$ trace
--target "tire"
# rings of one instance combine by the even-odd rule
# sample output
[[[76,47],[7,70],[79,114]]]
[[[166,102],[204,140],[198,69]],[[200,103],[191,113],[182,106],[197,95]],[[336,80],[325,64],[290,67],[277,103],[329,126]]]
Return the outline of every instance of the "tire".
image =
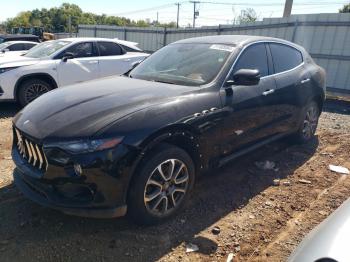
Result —
[[[51,90],[53,90],[52,89],[51,85],[47,82],[43,80],[39,79],[28,79],[30,80],[26,80],[20,85],[18,93],[18,100],[21,106],[23,107],[25,106],[43,94]]]
[[[131,182],[128,199],[128,214],[135,223],[143,225],[149,225],[161,223],[179,213],[188,199],[195,180],[195,168],[192,160],[188,153],[178,147],[166,144],[161,144],[160,146],[148,153],[140,165],[137,172]],[[159,171],[162,170],[163,176]]]
[[[314,137],[317,127],[320,114],[319,108],[316,102],[314,101],[310,101],[306,106],[303,111],[302,116],[302,120],[300,126],[298,130],[292,137],[295,143],[306,143],[310,141]]]

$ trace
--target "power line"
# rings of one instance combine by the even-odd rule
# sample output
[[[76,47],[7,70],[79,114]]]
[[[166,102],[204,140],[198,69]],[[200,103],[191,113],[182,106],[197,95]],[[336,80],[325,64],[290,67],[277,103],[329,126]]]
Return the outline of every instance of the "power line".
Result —
[[[200,1],[200,3],[205,4],[223,5],[238,6],[283,6],[283,3],[250,3],[236,2],[232,3],[228,2],[222,2],[204,1]],[[313,5],[318,6],[334,4],[346,4],[349,2],[343,1],[339,2],[334,1],[332,2],[309,3],[296,3],[293,5],[306,5],[311,6]]]
[[[177,29],[179,26],[179,13],[180,5],[182,4],[178,3],[175,3],[176,6],[177,4]]]
[[[131,14],[139,13],[143,12],[152,11],[168,8],[173,6],[173,3],[169,4],[167,4],[153,7],[142,9],[137,10],[128,12],[125,12],[114,14],[116,16],[121,16]],[[181,2],[178,2],[181,4],[185,2],[185,1]]]

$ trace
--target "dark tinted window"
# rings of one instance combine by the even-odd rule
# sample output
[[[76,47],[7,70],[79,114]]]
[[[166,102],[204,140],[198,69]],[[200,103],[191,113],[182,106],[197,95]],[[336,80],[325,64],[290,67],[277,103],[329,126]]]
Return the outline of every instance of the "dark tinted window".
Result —
[[[25,44],[24,45],[24,50],[28,50],[35,46],[35,44],[31,44],[27,43]]]
[[[65,54],[63,53],[73,53],[75,58],[91,57],[94,56],[94,51],[93,44],[90,42],[86,42],[84,43],[79,43],[73,46],[69,47],[61,54],[59,58],[63,58],[61,57]]]
[[[293,68],[297,66],[303,62],[303,60],[301,52],[294,48],[286,45],[270,43],[270,47],[272,55],[274,65],[275,73],[277,73],[285,71]]]
[[[128,46],[123,45],[119,45],[127,52],[142,52],[140,50],[132,48]]]
[[[120,55],[124,53],[122,49],[118,44],[110,42],[99,42],[97,43],[100,54],[100,56],[109,56]]]
[[[8,49],[11,51],[19,51],[24,50],[24,44],[20,43],[16,44],[14,44],[9,46]]]
[[[268,74],[268,68],[267,55],[266,51],[265,44],[255,44],[246,48],[238,59],[238,60],[235,66],[234,71],[235,72],[240,69],[258,69],[260,72],[261,77],[269,75]]]

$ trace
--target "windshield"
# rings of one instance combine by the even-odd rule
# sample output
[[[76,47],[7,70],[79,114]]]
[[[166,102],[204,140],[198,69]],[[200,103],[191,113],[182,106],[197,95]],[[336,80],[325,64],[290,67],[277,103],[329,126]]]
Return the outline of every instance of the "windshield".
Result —
[[[171,44],[159,50],[148,58],[138,66],[130,73],[130,77],[152,81],[163,82],[182,85],[197,86],[209,83],[215,78],[234,49],[234,45],[228,45],[200,43],[180,44]]]
[[[36,58],[42,58],[47,57],[51,55],[57,51],[61,49],[65,46],[71,43],[70,41],[62,41],[58,40],[56,41],[51,41],[42,43],[36,46],[31,49],[26,53],[25,57]]]
[[[2,38],[0,38],[0,44],[4,42],[4,39]]]
[[[10,44],[11,43],[6,42],[1,44],[0,45],[0,51],[2,51],[2,50],[7,48]]]

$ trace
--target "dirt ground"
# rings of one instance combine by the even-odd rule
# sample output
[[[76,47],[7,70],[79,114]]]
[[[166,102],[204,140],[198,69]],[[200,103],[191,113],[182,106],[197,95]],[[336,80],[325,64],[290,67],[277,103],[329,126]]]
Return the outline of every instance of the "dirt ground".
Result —
[[[12,181],[12,171],[14,167],[10,154],[11,140],[11,118],[18,110],[14,104],[0,104],[0,261],[171,261],[225,261],[230,253],[234,253],[234,261],[284,261],[307,233],[325,218],[350,196],[350,177],[328,171],[328,164],[342,165],[350,169],[350,104],[328,101],[321,117],[317,135],[309,145],[291,145],[287,139],[269,145],[201,178],[196,185],[192,198],[185,211],[174,219],[159,226],[141,227],[133,225],[125,218],[104,220],[80,218],[66,215],[40,206],[24,198],[16,189]],[[275,168],[267,171],[258,164],[267,160],[274,162]],[[186,253],[187,244],[195,244],[200,248],[197,252]]]

